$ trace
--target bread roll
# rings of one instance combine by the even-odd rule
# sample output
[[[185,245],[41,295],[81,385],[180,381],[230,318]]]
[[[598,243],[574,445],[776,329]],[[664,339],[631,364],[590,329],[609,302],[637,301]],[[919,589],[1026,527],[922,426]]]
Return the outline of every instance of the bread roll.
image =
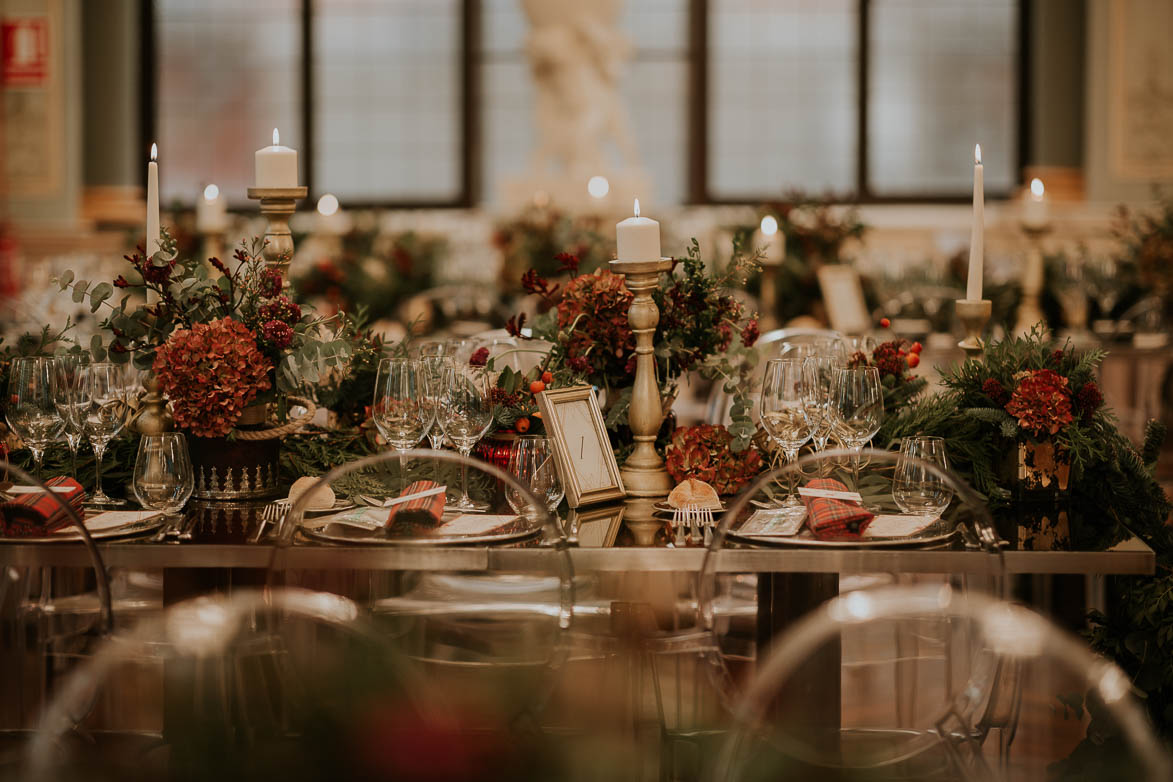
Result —
[[[669,495],[667,502],[673,508],[695,507],[712,509],[716,510],[721,508],[719,497],[711,485],[694,478],[689,478],[676,486]]]
[[[323,510],[332,508],[335,503],[335,493],[329,485],[323,483],[319,488],[315,489],[313,494],[309,499],[306,509],[311,510]],[[289,493],[289,499],[292,504],[319,482],[318,478],[308,476],[297,479],[291,487]]]

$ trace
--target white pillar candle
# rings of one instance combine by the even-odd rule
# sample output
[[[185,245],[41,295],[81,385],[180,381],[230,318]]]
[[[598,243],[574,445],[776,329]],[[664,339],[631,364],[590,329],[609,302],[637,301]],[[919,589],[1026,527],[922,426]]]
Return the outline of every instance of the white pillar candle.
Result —
[[[145,247],[148,258],[152,256],[159,250],[160,242],[160,224],[159,185],[157,155],[157,145],[152,143],[151,152],[151,158],[148,164],[147,199],[146,232],[146,240]]]
[[[1044,185],[1041,179],[1035,177],[1031,182],[1029,191],[1025,197],[1023,212],[1023,222],[1028,228],[1040,229],[1046,227],[1049,221],[1049,207],[1045,193]]]
[[[649,218],[640,217],[639,200],[634,200],[634,217],[627,218],[616,225],[617,261],[643,261],[660,260],[660,242],[659,223]]]
[[[982,299],[982,291],[984,256],[984,186],[980,144],[975,146],[975,160],[973,180],[973,217],[966,297],[967,300],[976,301]]]
[[[256,151],[255,156],[255,188],[292,188],[298,186],[297,150],[280,145],[278,129],[273,129],[273,145]]]
[[[228,225],[226,199],[216,184],[209,184],[197,200],[196,211],[196,219],[197,231],[202,234],[213,234],[226,232]]]

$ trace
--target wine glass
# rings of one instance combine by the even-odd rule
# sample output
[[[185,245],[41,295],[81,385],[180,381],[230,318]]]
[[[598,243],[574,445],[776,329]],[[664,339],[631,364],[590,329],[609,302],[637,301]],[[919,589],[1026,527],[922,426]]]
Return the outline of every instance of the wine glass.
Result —
[[[954,491],[942,475],[928,467],[926,463],[944,471],[948,469],[944,440],[940,437],[918,435],[902,439],[893,481],[893,498],[897,506],[906,514],[922,516],[929,520],[938,519],[951,502]]]
[[[103,362],[89,364],[82,371],[82,429],[95,452],[96,487],[89,504],[96,506],[117,506],[126,504],[124,500],[115,500],[104,493],[101,476],[104,454],[108,445],[123,429],[125,422],[125,391],[122,368],[112,363]]]
[[[483,369],[455,363],[444,370],[443,392],[438,410],[438,419],[449,441],[467,458],[475,445],[490,427],[494,417],[494,409],[488,375]],[[488,504],[472,500],[468,493],[467,465],[462,463],[461,496],[451,507],[464,511],[482,511],[488,509]]]
[[[820,452],[825,449],[832,430],[831,405],[832,382],[835,370],[840,364],[837,358],[829,355],[814,355],[803,360],[803,384],[807,413],[811,423],[811,439],[816,451]]]
[[[29,448],[34,458],[36,476],[41,478],[44,454],[47,447],[59,438],[65,425],[55,403],[55,379],[53,359],[46,357],[17,357],[11,363],[6,412],[7,423]]]
[[[440,449],[443,445],[445,437],[443,429],[438,420],[438,413],[442,396],[443,385],[446,371],[453,367],[453,362],[450,356],[441,354],[424,356],[419,361],[428,382],[427,391],[425,395],[426,401],[431,409],[434,423],[428,430],[427,436],[433,449]]]
[[[82,371],[89,361],[88,355],[78,353],[55,356],[53,360],[53,395],[56,408],[63,421],[63,430],[71,457],[71,475],[76,479],[78,474],[77,455],[79,447],[84,438],[82,422],[82,414],[85,404],[82,394]]]
[[[527,487],[538,500],[542,501],[551,513],[555,512],[564,495],[564,491],[558,472],[552,447],[547,437],[536,435],[519,436],[511,445],[506,471],[516,478],[521,485]],[[515,512],[524,514],[528,504],[520,492],[511,488],[506,491],[506,499]]]
[[[879,430],[884,415],[883,396],[879,373],[876,367],[861,366],[835,369],[832,382],[831,399],[831,416],[835,433],[846,446],[854,451],[853,466],[853,477],[858,486],[860,453],[863,447]]]
[[[192,494],[194,487],[194,475],[184,434],[173,432],[158,434],[144,434],[140,440],[133,472],[132,487],[135,497],[144,508],[161,512],[166,516],[173,516],[179,513]]]
[[[793,464],[797,458],[800,447],[811,437],[812,423],[807,410],[807,400],[803,379],[804,362],[799,359],[770,359],[766,366],[759,409],[762,425],[771,438],[783,451],[786,464]],[[791,490],[782,504],[782,509],[792,512],[804,511],[802,504]]]
[[[380,362],[377,372],[373,401],[373,419],[379,431],[387,442],[400,453],[400,468],[406,485],[406,458],[403,452],[416,446],[425,436],[434,421],[435,410],[429,401],[429,383],[424,367],[420,362],[412,359],[384,358]]]
[[[801,342],[783,341],[780,346],[778,353],[778,358],[801,360],[816,354],[816,346],[810,342]]]
[[[447,341],[443,340],[428,340],[417,344],[414,351],[416,357],[421,360],[426,358],[450,356],[450,348]]]

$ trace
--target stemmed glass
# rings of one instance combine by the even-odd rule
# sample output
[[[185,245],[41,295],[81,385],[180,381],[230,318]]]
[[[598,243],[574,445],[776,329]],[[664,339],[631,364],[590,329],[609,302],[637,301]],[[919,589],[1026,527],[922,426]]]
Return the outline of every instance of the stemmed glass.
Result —
[[[805,394],[806,410],[812,426],[811,439],[816,451],[820,452],[825,449],[832,430],[831,405],[832,383],[835,369],[841,364],[835,357],[827,355],[814,355],[803,360],[803,386]]]
[[[53,395],[56,408],[63,421],[64,433],[71,458],[71,475],[76,479],[78,474],[77,457],[79,447],[84,438],[82,422],[82,414],[85,404],[82,394],[82,372],[88,364],[88,356],[84,354],[68,354],[53,357]]]
[[[102,464],[107,446],[123,429],[126,418],[123,375],[122,368],[113,363],[92,363],[82,369],[82,430],[93,448],[95,456],[96,486],[89,504],[96,506],[119,506],[127,503],[123,500],[113,499],[104,493],[102,485]]]
[[[387,358],[381,360],[377,372],[373,402],[373,419],[379,431],[387,442],[400,453],[400,464],[405,486],[407,472],[405,451],[418,445],[434,422],[435,410],[430,402],[428,377],[421,362],[409,359]]]
[[[56,406],[54,389],[55,381],[53,359],[46,357],[17,357],[11,363],[6,412],[6,422],[29,448],[33,455],[37,477],[41,478],[44,454],[47,447],[59,438],[64,428],[64,421]]]
[[[179,513],[192,494],[194,487],[194,476],[185,437],[180,433],[171,432],[159,434],[144,434],[140,440],[132,480],[133,492],[139,503],[146,509],[160,511],[167,517],[172,517]]]
[[[853,477],[857,486],[859,478],[860,452],[864,446],[879,430],[884,414],[882,387],[877,367],[862,367],[834,369],[831,394],[831,414],[835,433],[846,446],[854,451],[853,465]]]
[[[528,488],[536,498],[543,502],[551,513],[555,512],[564,495],[564,490],[558,473],[553,450],[549,441],[546,437],[535,435],[519,436],[511,445],[507,467],[507,472],[516,478],[520,484]],[[515,512],[523,514],[527,503],[517,490],[511,489],[506,492],[506,499]]]
[[[443,392],[438,410],[438,419],[449,441],[467,458],[475,445],[485,433],[493,421],[494,409],[488,375],[482,368],[454,364],[444,370]],[[451,506],[455,509],[465,511],[482,511],[488,509],[488,504],[472,500],[468,493],[468,473],[466,464],[462,464],[461,486],[462,496]]]
[[[921,516],[931,521],[939,518],[951,502],[954,491],[943,476],[927,467],[925,462],[943,471],[948,469],[944,440],[940,437],[918,435],[902,439],[893,481],[893,498],[898,507],[906,514]]]
[[[427,403],[431,409],[434,423],[429,429],[427,435],[432,449],[440,449],[446,437],[438,419],[438,414],[444,387],[445,373],[453,368],[453,361],[448,355],[425,355],[419,361],[428,383],[425,397]]]
[[[786,464],[793,464],[802,445],[811,437],[812,423],[807,410],[807,401],[803,379],[804,362],[796,359],[772,359],[767,362],[760,401],[760,419],[767,433],[783,451]],[[792,486],[781,507],[785,512],[805,511],[802,504],[795,495]]]

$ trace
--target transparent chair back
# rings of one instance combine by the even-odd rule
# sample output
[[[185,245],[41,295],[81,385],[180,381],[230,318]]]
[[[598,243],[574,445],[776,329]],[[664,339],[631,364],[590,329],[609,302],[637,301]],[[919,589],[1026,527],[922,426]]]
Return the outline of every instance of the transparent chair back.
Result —
[[[57,493],[16,466],[0,460],[0,517],[3,521],[4,546],[60,538],[80,539],[85,545],[90,565],[88,569],[6,565],[0,568],[0,756],[0,779],[18,754],[48,696],[48,691],[65,662],[111,631],[114,622],[109,583],[100,552],[82,523],[80,514]],[[67,601],[84,602],[91,610],[71,613],[63,619],[57,609]],[[45,529],[40,520],[47,517],[53,529]]]
[[[797,617],[843,592],[899,583],[950,583],[960,589],[1003,594],[1004,564],[992,521],[983,500],[956,475],[920,460],[891,452],[865,449],[858,456],[847,450],[828,450],[763,473],[731,502],[712,535],[698,579],[698,625],[711,631],[734,682],[744,682],[746,670],[753,671],[764,648]],[[895,648],[877,650],[863,639],[852,639],[842,649],[843,666],[887,665],[892,659],[941,658],[948,640],[937,626],[926,631],[910,625],[894,639]],[[905,487],[897,482],[897,465],[917,467],[947,504],[942,512],[926,513],[922,508],[902,509],[894,495]],[[915,711],[916,666],[898,665],[904,691],[888,705],[903,719]],[[857,512],[859,520],[841,527],[821,526],[818,536],[811,531],[815,518],[825,521],[829,510],[839,513]],[[747,558],[757,548],[775,552],[756,566]],[[832,501],[845,503],[845,509],[815,503],[830,491]],[[732,563],[745,560],[744,571]]]
[[[946,585],[919,585],[862,590],[843,595],[794,625],[772,647],[736,708],[737,727],[723,749],[718,778],[725,780],[791,779],[1034,780],[1051,778],[1165,780],[1173,773],[1169,758],[1155,736],[1125,674],[1042,617],[1022,607]],[[919,686],[915,711],[908,720],[897,720],[888,705],[898,695],[897,658],[887,665],[855,669],[827,664],[861,638],[874,647],[890,646],[911,626],[949,639],[940,657],[916,659]]]
[[[397,651],[411,659],[432,680],[458,684],[466,694],[479,692],[487,708],[501,710],[505,724],[539,705],[565,656],[564,640],[573,620],[574,584],[567,544],[557,517],[515,478],[487,463],[447,451],[411,450],[381,454],[348,464],[329,473],[294,503],[279,532],[270,571],[270,582],[337,593],[355,600],[368,612]],[[420,495],[414,503],[428,503],[430,510],[408,509],[403,496]],[[475,511],[454,510],[466,490]],[[332,503],[319,499],[328,493],[336,510],[323,513],[315,506]]]
[[[278,589],[202,597],[176,605],[108,642],[66,679],[42,717],[37,735],[29,747],[24,778],[33,780],[100,779],[296,779],[409,777],[419,764],[417,740],[452,731],[452,752],[461,752],[460,725],[444,690],[418,679],[414,668],[363,617],[356,603],[332,594]],[[137,731],[108,734],[103,719],[108,700],[123,700],[129,682],[151,682],[135,688],[143,717]]]

